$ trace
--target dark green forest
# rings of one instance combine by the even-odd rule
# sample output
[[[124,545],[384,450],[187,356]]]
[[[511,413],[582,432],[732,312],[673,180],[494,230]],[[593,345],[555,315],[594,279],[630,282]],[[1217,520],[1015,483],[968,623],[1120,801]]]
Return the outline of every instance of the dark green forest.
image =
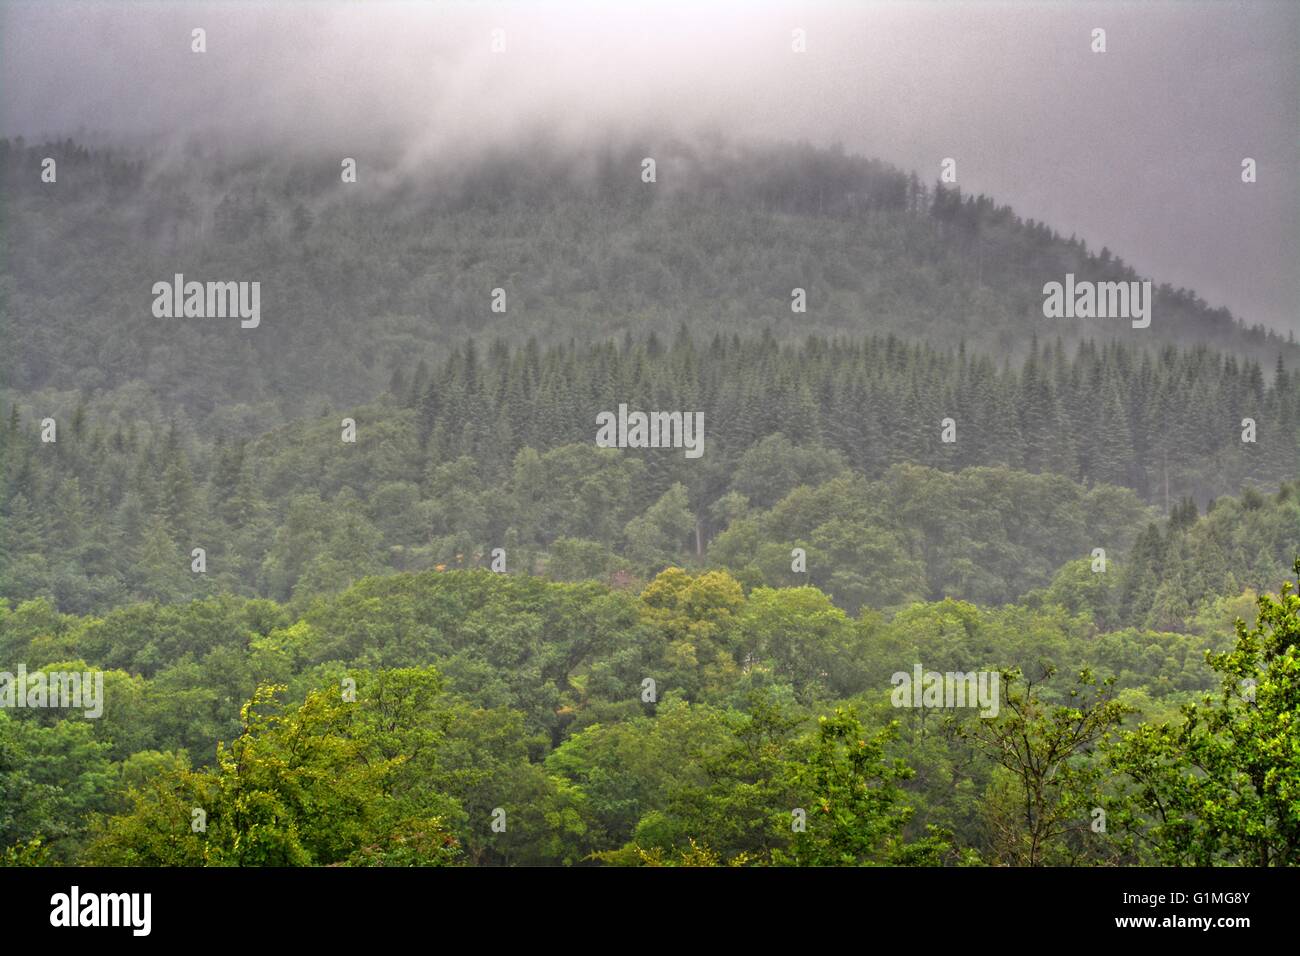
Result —
[[[871,609],[848,616],[815,587],[745,589],[725,570],[693,573],[671,567],[640,590],[476,570],[374,576],[297,614],[275,601],[225,596],[178,604],[134,604],[97,617],[64,615],[42,598],[5,612],[0,633],[5,658],[60,671],[103,668],[106,706],[99,721],[52,711],[0,711],[4,835],[8,862],[128,865],[753,864],[1296,864],[1297,833],[1292,747],[1300,602],[1288,591],[1262,599],[1258,626],[1231,638],[1231,618],[1251,614],[1249,595],[1208,605],[1184,634],[1133,627],[1102,633],[1088,614],[1047,601],[985,609],[958,599],[914,603],[890,617]],[[1005,699],[996,719],[890,706],[890,675],[914,659],[936,668],[998,667]],[[1242,674],[1259,675],[1253,702],[1242,698]],[[206,831],[190,827],[195,807],[206,813]]]
[[[1295,343],[1160,284],[1151,328],[1042,318],[1042,276],[1137,279],[1130,265],[998,204],[832,148],[654,145],[661,182],[635,190],[641,152],[612,147],[576,158],[554,143],[428,173],[372,168],[350,193],[330,164],[193,150],[170,155],[0,140],[4,252],[0,288],[0,673],[102,672],[104,712],[0,706],[0,863],[11,865],[1296,865],[1300,851],[1300,600],[1285,581],[1300,572],[1300,381]],[[178,272],[200,279],[257,278],[263,285],[262,323],[154,318],[149,288]],[[596,415],[621,405],[703,412],[705,453],[596,447]],[[894,679],[914,670],[997,675],[996,711],[897,704]],[[59,157],[57,191],[32,174],[46,155]],[[791,312],[791,289],[807,290],[808,313]]]
[[[387,393],[371,404],[268,431],[259,438],[205,437],[183,421],[154,425],[110,401],[78,404],[64,422],[61,440],[43,443],[34,414],[15,405],[3,430],[6,476],[5,594],[16,599],[50,595],[62,610],[85,613],[140,600],[172,600],[228,593],[301,601],[382,571],[486,566],[493,547],[505,548],[509,568],[566,580],[624,574],[642,582],[667,565],[732,568],[747,585],[815,583],[850,612],[948,596],[999,605],[1051,584],[1061,568],[1101,547],[1119,565],[1105,580],[1123,580],[1102,612],[1106,623],[1179,625],[1206,599],[1272,585],[1287,569],[1300,521],[1287,477],[1295,474],[1297,384],[1283,368],[1266,385],[1260,369],[1202,349],[1151,355],[1129,347],[1081,345],[1071,358],[1060,344],[1036,350],[1017,368],[895,340],[825,341],[780,348],[771,338],[697,345],[684,333],[672,343],[512,349],[497,343],[481,358],[472,343],[452,351],[438,369],[396,367]],[[707,453],[698,461],[664,450],[597,449],[593,411],[618,404],[703,410]],[[1257,443],[1242,443],[1239,417],[1221,413],[1226,405],[1259,422]],[[812,556],[806,580],[788,571],[794,546]],[[208,553],[206,574],[191,574],[189,556],[195,546]],[[943,443],[940,422],[952,411],[957,440]],[[342,442],[343,418],[356,422],[356,443]]]
[[[364,165],[357,184],[341,185],[338,161],[188,149],[158,155],[83,146],[71,141],[34,144],[0,139],[0,182],[5,208],[6,371],[12,388],[54,404],[88,392],[129,402],[140,415],[186,415],[209,432],[253,435],[316,411],[324,401],[345,407],[371,400],[386,388],[394,368],[421,356],[436,368],[467,338],[558,343],[671,337],[684,322],[702,341],[768,330],[779,339],[896,334],[953,351],[963,343],[974,355],[1023,357],[1037,341],[1109,339],[1118,334],[1113,320],[1044,320],[1041,285],[1068,272],[1096,281],[1138,279],[1137,272],[1110,252],[1017,216],[1011,208],[840,150],[794,145],[761,148],[666,141],[580,152],[540,137],[511,150],[427,170]],[[1210,346],[1271,371],[1280,356],[1294,369],[1300,352],[1293,341],[1206,304],[1193,291],[1155,282],[1155,319],[1148,330],[1124,330],[1128,342],[1150,348]],[[253,335],[228,321],[157,321],[140,302],[152,283],[178,272],[201,281],[245,277],[263,282],[267,320]],[[640,161],[647,154],[659,158],[659,183],[640,183]],[[58,188],[39,181],[42,157],[59,161]],[[793,288],[807,290],[807,313],[791,313]],[[490,310],[493,288],[507,292],[507,312]]]

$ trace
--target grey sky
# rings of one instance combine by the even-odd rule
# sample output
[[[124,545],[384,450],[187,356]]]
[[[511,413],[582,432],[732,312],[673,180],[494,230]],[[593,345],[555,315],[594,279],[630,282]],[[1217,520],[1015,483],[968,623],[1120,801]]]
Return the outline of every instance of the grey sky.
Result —
[[[1096,247],[1107,245],[1146,276],[1194,288],[1212,305],[1226,305],[1247,321],[1300,330],[1300,95],[1300,3],[998,3],[482,3],[114,3],[4,2],[0,56],[0,126],[7,135],[71,135],[82,127],[155,142],[199,134],[215,143],[342,149],[355,156],[379,148],[434,162],[542,125],[574,139],[717,128],[738,137],[835,142],[936,179],[941,158],[954,157],[962,190],[985,193]],[[207,54],[190,53],[191,28],[207,29]],[[1257,159],[1259,182],[1241,184],[1240,161]],[[791,30],[807,30],[807,54],[791,54]],[[1107,30],[1107,53],[1090,52],[1092,28]],[[505,53],[490,50],[492,29],[505,30]]]

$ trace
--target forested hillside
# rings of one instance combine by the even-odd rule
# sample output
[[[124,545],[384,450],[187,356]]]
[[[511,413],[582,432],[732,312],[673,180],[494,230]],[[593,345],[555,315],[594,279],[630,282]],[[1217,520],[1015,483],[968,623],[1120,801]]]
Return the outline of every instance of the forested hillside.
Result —
[[[1170,509],[1170,536],[1193,532],[1197,514],[1237,488],[1253,488],[1216,532],[1177,561],[1195,567],[1168,580],[1133,588],[1114,611],[1124,624],[1146,621],[1157,603],[1165,626],[1184,619],[1202,599],[1274,581],[1286,570],[1300,525],[1285,481],[1295,473],[1297,384],[1284,369],[1266,384],[1259,368],[1203,349],[1152,356],[1122,345],[1036,348],[1018,368],[896,340],[809,340],[783,348],[770,338],[695,343],[683,332],[668,347],[657,341],[585,347],[459,348],[436,368],[397,366],[380,401],[281,427],[251,441],[179,423],[152,424],[150,412],[106,398],[52,412],[63,425],[60,441],[43,442],[35,415],[15,406],[1,432],[6,468],[4,593],[16,600],[48,594],[66,611],[89,612],[133,600],[171,600],[227,592],[285,600],[331,591],[378,571],[485,565],[493,548],[505,548],[509,569],[567,580],[625,572],[642,581],[668,564],[725,565],[759,582],[801,583],[789,570],[792,547],[810,550],[809,575],[849,611],[949,596],[998,605],[1047,584],[1061,566],[1101,548],[1125,565],[1137,532]],[[676,451],[595,448],[595,412],[619,405],[703,410],[706,455],[695,461]],[[1163,567],[1164,553],[1147,536],[1134,556],[1146,573]],[[188,555],[198,546],[208,554],[205,574],[192,574]],[[1241,417],[1258,421],[1257,443],[1241,442]],[[342,441],[344,416],[356,423],[356,443]],[[941,422],[955,421],[955,442],[941,441]]]
[[[360,160],[358,183],[341,185],[337,162],[190,150],[166,156],[4,140],[3,415],[0,426],[0,826],[0,863],[140,865],[1296,865],[1300,836],[1296,660],[1300,602],[1283,582],[1300,550],[1300,381],[1295,344],[1163,285],[1151,327],[1043,319],[1043,277],[1138,278],[1126,264],[996,204],[835,149],[666,144],[580,153],[539,140],[532,149],[436,170]],[[174,276],[262,282],[262,322],[154,317],[150,287]],[[623,406],[703,414],[703,449],[597,447],[597,416]],[[6,699],[21,673],[102,675],[102,715]],[[979,708],[898,696],[899,678],[930,671],[995,680]],[[57,191],[30,174],[48,154],[60,160]],[[659,181],[639,181],[644,153],[657,156]],[[791,311],[792,289],[807,291],[808,312]]]
[[[1152,327],[1138,330],[1116,320],[1044,320],[1042,286],[1069,273],[1096,281],[1138,279],[1129,265],[982,196],[970,196],[871,160],[807,146],[690,146],[673,141],[579,151],[540,139],[528,148],[446,167],[397,167],[394,161],[358,155],[358,182],[341,183],[339,161],[187,150],[159,155],[86,148],[70,140],[36,145],[0,140],[0,183],[5,199],[5,336],[8,385],[24,393],[105,393],[249,436],[316,410],[323,401],[349,406],[380,394],[397,364],[422,356],[435,367],[466,338],[555,341],[669,337],[685,322],[701,338],[767,329],[782,340],[817,334],[902,335],[954,350],[962,343],[975,354],[1024,356],[1033,341],[1121,338],[1141,347],[1212,345],[1272,370],[1280,356],[1293,368],[1297,346],[1156,278]],[[179,273],[199,282],[248,277],[262,282],[264,322],[252,331],[234,321],[154,319],[151,285]],[[56,190],[37,175],[46,156],[60,163]],[[647,154],[657,160],[658,182],[641,183],[641,160]],[[794,288],[806,290],[807,313],[791,311]],[[497,287],[506,293],[505,313],[491,310]]]
[[[674,568],[657,576],[641,593],[486,572],[424,572],[368,580],[297,615],[275,602],[224,597],[181,605],[139,605],[95,617],[64,616],[42,600],[0,614],[0,653],[34,668],[104,668],[112,707],[96,722],[44,711],[0,711],[0,756],[7,790],[0,834],[13,862],[52,861],[156,865],[535,863],[954,863],[1295,862],[1295,813],[1282,778],[1243,799],[1230,831],[1210,815],[1168,824],[1154,799],[1176,797],[1185,782],[1146,779],[1195,758],[1138,734],[1098,750],[1052,738],[1080,717],[1098,736],[1143,722],[1178,724],[1178,707],[1218,684],[1202,651],[1227,649],[1226,622],[1250,603],[1218,602],[1190,635],[1134,629],[1106,633],[1058,604],[991,610],[954,600],[916,604],[889,620],[870,610],[847,616],[814,587],[745,590],[725,571],[693,575]],[[1006,671],[1001,717],[955,717],[890,707],[890,674],[921,658],[934,668],[989,666]],[[1296,693],[1277,642],[1298,611],[1290,597],[1281,620],[1263,626],[1247,659],[1279,671],[1260,707],[1273,713]],[[1200,783],[1207,795],[1235,788],[1234,775],[1271,758],[1244,748]],[[1026,732],[1036,741],[1012,765],[995,747],[998,735]],[[1036,786],[1039,816],[1017,818],[1017,787]],[[1221,716],[1243,722],[1229,666]],[[1092,807],[1105,807],[1114,821],[1107,837],[1088,829]],[[190,829],[191,807],[206,807],[206,832]],[[811,820],[806,832],[790,828],[791,813],[803,809]],[[834,819],[812,820],[822,806],[837,808]],[[500,832],[489,825],[499,812],[510,823]],[[261,684],[241,712],[247,687]]]

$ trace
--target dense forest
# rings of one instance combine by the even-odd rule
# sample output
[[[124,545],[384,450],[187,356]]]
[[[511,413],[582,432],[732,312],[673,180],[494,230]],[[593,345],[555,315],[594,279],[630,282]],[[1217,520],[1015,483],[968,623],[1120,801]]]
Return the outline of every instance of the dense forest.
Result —
[[[1042,318],[1042,277],[1138,278],[1131,266],[990,201],[833,148],[660,144],[575,155],[552,143],[441,170],[362,167],[356,188],[340,185],[338,165],[201,151],[165,155],[0,140],[6,254],[0,281],[0,682],[0,863],[11,865],[1295,865],[1300,851],[1299,600],[1284,579],[1300,571],[1300,380],[1295,343],[1163,285],[1150,329]],[[150,286],[179,272],[201,279],[257,278],[264,287],[262,323],[154,318]],[[703,452],[596,447],[596,416],[620,406],[703,413]],[[6,701],[19,673],[102,673],[103,715]],[[998,677],[982,709],[900,702],[896,684],[914,670]],[[47,155],[59,159],[57,191],[34,174]],[[639,182],[644,154],[658,157],[659,182]],[[808,312],[791,311],[792,289],[806,290]]]
[[[173,600],[227,592],[285,600],[333,591],[381,571],[487,566],[494,548],[503,548],[510,569],[568,580],[624,574],[642,582],[667,565],[731,568],[748,584],[816,584],[851,612],[949,596],[998,605],[1050,584],[1059,569],[1101,547],[1132,582],[1115,591],[1109,622],[1175,626],[1207,599],[1276,581],[1288,568],[1300,521],[1287,477],[1295,475],[1297,382],[1282,368],[1266,386],[1260,369],[1202,349],[1148,354],[1123,346],[1035,349],[1019,368],[893,340],[810,341],[782,349],[771,338],[697,345],[684,333],[666,348],[654,339],[626,346],[491,348],[482,359],[470,342],[436,368],[396,366],[387,392],[374,403],[272,430],[255,439],[214,438],[182,423],[155,425],[110,400],[75,406],[52,442],[42,441],[40,422],[14,406],[0,433],[6,463],[3,590],[13,600],[48,595],[64,610],[85,613],[139,600]],[[594,443],[596,411],[619,404],[703,410],[707,454],[699,461],[653,449],[600,449]],[[1240,421],[1219,411],[1227,405],[1258,422],[1256,443],[1242,443]],[[788,570],[796,546],[809,553],[807,582]],[[206,551],[205,574],[192,574],[188,557],[196,546]],[[944,443],[941,424],[951,409],[956,441]],[[355,442],[343,442],[345,418],[355,423]],[[1221,497],[1241,486],[1240,500]]]
[[[798,146],[691,145],[670,141],[582,150],[542,140],[448,166],[406,168],[395,160],[358,156],[357,183],[341,183],[339,160],[206,152],[194,147],[156,155],[55,142],[0,141],[0,184],[5,200],[6,371],[10,386],[50,404],[88,391],[181,413],[218,431],[253,435],[328,403],[347,406],[370,400],[387,386],[393,367],[418,356],[437,366],[466,339],[559,342],[672,336],[683,322],[704,339],[766,329],[782,341],[817,335],[894,334],[985,355],[1024,357],[1034,340],[1121,340],[1146,347],[1211,345],[1271,371],[1280,357],[1293,369],[1300,354],[1294,342],[1208,305],[1191,291],[1155,283],[1154,320],[1147,330],[1108,320],[1044,320],[1042,285],[1070,273],[1095,281],[1138,279],[1130,265],[994,202],[840,150]],[[151,285],[178,273],[204,282],[244,277],[262,282],[264,322],[254,331],[226,321],[157,321],[149,311]],[[58,162],[58,188],[39,181],[44,156]],[[640,182],[642,156],[657,158],[658,182]],[[791,311],[794,288],[806,290],[806,313]],[[492,311],[494,288],[505,292],[505,312]]]
[[[1132,628],[1102,633],[1087,616],[1054,603],[986,610],[964,601],[917,602],[888,619],[872,609],[848,616],[815,587],[745,589],[725,570],[693,574],[674,567],[638,591],[480,571],[405,573],[368,579],[297,614],[274,601],[227,596],[180,604],[136,604],[96,617],[66,616],[41,599],[0,617],[0,646],[6,658],[61,671],[103,668],[107,705],[99,721],[53,711],[0,711],[0,778],[5,788],[0,830],[10,863],[87,862],[114,865],[409,865],[607,862],[646,865],[791,864],[1296,864],[1295,766],[1282,755],[1293,732],[1300,601],[1291,593],[1262,600],[1259,626],[1230,640],[1228,620],[1248,611],[1249,598],[1217,601],[1186,635]],[[999,715],[891,707],[890,677],[915,660],[938,669],[996,667],[1003,677]],[[1241,675],[1258,675],[1258,690],[1244,697]]]

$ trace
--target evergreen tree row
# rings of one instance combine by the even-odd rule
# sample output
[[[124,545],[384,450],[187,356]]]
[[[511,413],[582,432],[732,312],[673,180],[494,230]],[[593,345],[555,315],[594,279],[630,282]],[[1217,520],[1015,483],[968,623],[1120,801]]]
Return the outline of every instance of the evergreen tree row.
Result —
[[[809,338],[798,346],[779,344],[771,335],[745,340],[718,336],[701,348],[683,328],[667,347],[653,334],[644,342],[541,348],[534,341],[516,351],[496,342],[482,357],[471,340],[433,371],[425,365],[395,374],[390,388],[418,413],[420,443],[434,461],[468,455],[480,462],[484,481],[505,478],[518,450],[594,440],[596,415],[624,403],[632,410],[703,411],[707,451],[703,465],[663,452],[642,455],[658,491],[677,479],[694,488],[708,488],[710,476],[725,476],[740,455],[764,437],[781,432],[797,443],[822,445],[840,453],[853,469],[874,479],[894,463],[911,462],[950,470],[983,465],[1062,475],[1087,485],[1103,483],[1127,487],[1167,510],[1185,496],[1204,503],[1253,483],[1273,487],[1295,475],[1300,437],[1300,382],[1280,364],[1269,381],[1259,365],[1201,347],[1152,353],[1115,343],[1082,343],[1070,354],[1061,342],[1038,344],[1018,366],[958,349],[942,350],[888,336],[854,340]],[[945,442],[942,421],[953,421]]]

